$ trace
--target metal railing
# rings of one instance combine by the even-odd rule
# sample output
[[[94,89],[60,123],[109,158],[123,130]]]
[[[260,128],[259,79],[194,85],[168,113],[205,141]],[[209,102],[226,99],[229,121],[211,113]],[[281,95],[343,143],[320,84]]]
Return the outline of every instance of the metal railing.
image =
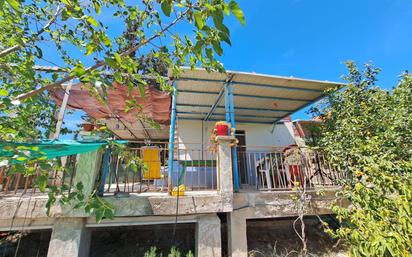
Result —
[[[138,165],[137,170],[130,166],[130,159],[125,158],[116,154],[112,154],[107,158],[103,157],[98,180],[99,194],[106,195],[125,193],[168,192],[168,175],[169,171],[168,162],[168,143],[153,146],[158,149],[159,154],[159,158],[152,160],[145,160],[143,154],[145,147],[130,147],[128,150],[132,156],[139,157],[142,161],[141,165]],[[193,145],[189,145],[190,150],[183,145],[177,144],[174,151],[173,171],[171,176],[172,188],[181,185],[185,185],[185,191],[200,191],[217,190],[218,186],[218,172],[216,160],[216,153],[208,149],[203,149],[199,146]],[[146,174],[150,171],[156,173],[154,177]],[[157,175],[156,169],[159,173]]]
[[[295,187],[304,185],[308,188],[324,187],[333,186],[338,186],[340,182],[344,177],[343,173],[339,171],[328,162],[323,152],[306,149],[299,149],[299,155],[288,156],[285,148],[271,148],[240,146],[238,149],[238,155],[237,159],[238,163],[240,184],[244,188],[260,190],[289,190]]]
[[[333,167],[322,152],[308,149],[299,149],[299,154],[291,159],[284,148],[242,146],[238,146],[238,153],[237,157],[239,177],[242,188],[247,188],[255,190],[289,190],[295,187],[304,185],[309,188],[336,186],[345,178],[344,173]],[[128,193],[167,192],[169,187],[168,182],[169,169],[168,164],[168,143],[156,145],[159,152],[159,158],[155,160],[144,160],[143,155],[143,147],[133,147],[129,149],[132,156],[139,157],[143,164],[133,169],[121,155],[110,153],[107,159],[104,152],[97,180],[96,188],[103,195],[116,194],[122,192]],[[213,191],[219,189],[219,171],[217,165],[217,153],[207,148],[192,144],[177,144],[174,152],[173,171],[171,175],[171,188],[185,184],[185,191]],[[41,193],[37,185],[36,181],[42,172],[41,167],[35,165],[30,175],[13,171],[10,166],[0,167],[0,196],[6,196],[33,194]],[[64,170],[58,169],[48,172],[47,186],[66,184],[70,193],[72,187],[79,155],[73,155],[61,158]],[[155,177],[146,176],[145,173],[150,166],[154,166],[158,173]]]
[[[40,176],[44,171],[42,170],[40,165],[34,164],[29,172],[17,171],[13,171],[13,166],[6,166],[0,167],[0,196],[16,196],[29,195],[42,194],[36,182]],[[69,194],[73,186],[73,181],[76,171],[77,155],[69,155],[71,156],[62,157],[61,161],[65,169],[56,169],[47,172],[47,186],[59,186],[63,184],[67,186],[67,191]],[[44,193],[48,192],[47,187]]]

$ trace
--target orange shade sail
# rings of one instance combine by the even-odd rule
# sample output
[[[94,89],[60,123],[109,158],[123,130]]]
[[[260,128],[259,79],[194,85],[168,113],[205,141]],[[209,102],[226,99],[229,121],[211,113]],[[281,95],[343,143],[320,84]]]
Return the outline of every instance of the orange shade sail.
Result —
[[[103,103],[98,101],[96,97],[91,95],[87,89],[80,83],[73,85],[70,91],[70,96],[68,102],[67,107],[73,109],[81,110],[85,112],[91,117],[95,119],[104,119],[117,117],[131,123],[138,121],[138,115],[144,114],[146,116],[161,124],[170,124],[171,104],[171,96],[153,87],[146,87],[144,96],[142,97],[138,89],[134,88],[129,95],[128,87],[114,82],[111,87],[107,89],[107,106]],[[61,105],[65,92],[63,88],[56,88],[49,91],[51,95],[57,104]],[[141,110],[133,109],[125,113],[126,103],[129,100],[134,100],[142,107]]]

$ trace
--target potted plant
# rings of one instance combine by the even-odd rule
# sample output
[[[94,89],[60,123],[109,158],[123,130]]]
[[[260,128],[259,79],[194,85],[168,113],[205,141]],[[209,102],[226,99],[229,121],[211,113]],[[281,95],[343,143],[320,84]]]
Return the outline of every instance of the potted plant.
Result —
[[[87,131],[88,132],[93,131],[94,127],[93,123],[93,119],[91,117],[87,116],[83,116],[80,118],[82,118],[84,122],[82,124],[83,131]]]

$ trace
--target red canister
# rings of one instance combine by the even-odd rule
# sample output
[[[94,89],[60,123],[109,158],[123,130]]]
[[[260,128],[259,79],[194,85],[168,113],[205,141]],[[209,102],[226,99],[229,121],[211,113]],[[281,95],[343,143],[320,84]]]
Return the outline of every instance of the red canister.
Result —
[[[228,125],[226,124],[216,124],[215,128],[216,128],[217,137],[218,136],[227,136],[228,134]]]

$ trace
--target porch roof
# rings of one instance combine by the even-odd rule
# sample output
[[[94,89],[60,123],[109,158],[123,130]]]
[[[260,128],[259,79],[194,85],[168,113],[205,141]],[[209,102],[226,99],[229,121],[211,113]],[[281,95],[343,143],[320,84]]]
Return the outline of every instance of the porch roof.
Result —
[[[324,81],[312,80],[290,77],[273,76],[263,74],[229,71],[226,73],[212,72],[210,73],[202,69],[191,70],[186,68],[180,77],[175,80],[177,91],[178,92],[176,105],[177,115],[178,119],[197,120],[208,120],[212,121],[225,120],[225,106],[224,87],[226,83],[232,83],[234,99],[234,105],[236,122],[245,123],[266,123],[271,124],[315,102],[324,96],[323,92],[325,89],[343,85],[343,83]]]

